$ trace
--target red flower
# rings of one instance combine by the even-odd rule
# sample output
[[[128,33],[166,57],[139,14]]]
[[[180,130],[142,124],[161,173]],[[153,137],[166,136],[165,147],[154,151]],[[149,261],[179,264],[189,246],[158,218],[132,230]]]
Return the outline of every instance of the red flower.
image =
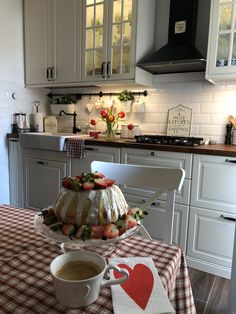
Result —
[[[97,124],[97,123],[95,119],[91,119],[90,122],[91,125],[94,126]]]
[[[107,116],[107,111],[103,110],[101,112],[101,116],[102,118],[106,118]]]
[[[125,117],[125,113],[122,111],[118,113],[119,118],[121,118],[121,119]]]
[[[115,120],[115,116],[113,115],[109,115],[108,117],[108,121],[113,122]]]
[[[132,123],[131,123],[127,125],[127,128],[130,130],[132,130],[134,126],[133,125]]]

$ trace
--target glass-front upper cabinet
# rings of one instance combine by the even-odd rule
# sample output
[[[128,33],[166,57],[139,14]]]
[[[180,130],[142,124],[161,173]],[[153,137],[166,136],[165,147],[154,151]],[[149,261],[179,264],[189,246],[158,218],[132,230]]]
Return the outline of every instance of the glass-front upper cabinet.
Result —
[[[82,59],[82,79],[85,81],[93,81],[129,78],[133,76],[134,66],[134,46],[136,14],[136,9],[132,0],[83,0],[83,36]]]
[[[236,79],[236,0],[212,0],[211,3],[211,11],[210,22],[209,35],[208,50],[207,65],[206,78],[213,81],[222,80],[232,80]]]

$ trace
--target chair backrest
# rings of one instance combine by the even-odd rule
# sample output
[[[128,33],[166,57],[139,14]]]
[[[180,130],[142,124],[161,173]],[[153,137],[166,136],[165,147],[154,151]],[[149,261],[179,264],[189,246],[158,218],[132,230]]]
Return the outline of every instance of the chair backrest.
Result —
[[[110,178],[115,179],[117,184],[125,185],[135,187],[140,187],[151,188],[155,190],[153,194],[142,207],[142,209],[147,209],[151,204],[155,200],[162,194],[165,192],[167,193],[167,201],[165,221],[164,232],[163,238],[165,242],[172,243],[173,220],[174,216],[174,212],[175,192],[176,190],[180,191],[182,187],[185,175],[185,171],[180,168],[152,167],[136,165],[112,163],[108,162],[93,161],[91,164],[91,168],[92,172],[97,171],[103,173],[106,177]]]

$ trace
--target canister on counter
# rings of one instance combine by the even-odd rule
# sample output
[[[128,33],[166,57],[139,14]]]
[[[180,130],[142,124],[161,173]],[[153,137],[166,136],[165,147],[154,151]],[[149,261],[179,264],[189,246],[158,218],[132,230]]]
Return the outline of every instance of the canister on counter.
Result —
[[[120,133],[121,138],[128,138],[128,131],[127,124],[122,124],[121,127],[121,135]]]
[[[128,136],[129,138],[133,138],[137,135],[140,135],[139,125],[135,124],[132,124],[132,128],[128,128]]]
[[[46,116],[44,119],[44,132],[58,133],[57,132],[57,120],[55,116]]]

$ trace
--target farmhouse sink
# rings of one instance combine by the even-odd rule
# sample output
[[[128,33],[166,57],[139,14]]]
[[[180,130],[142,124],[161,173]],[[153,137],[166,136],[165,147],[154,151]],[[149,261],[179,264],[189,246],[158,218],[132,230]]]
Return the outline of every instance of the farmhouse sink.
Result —
[[[31,132],[33,133],[20,133],[19,136],[20,143],[22,147],[29,148],[45,150],[60,151],[65,151],[65,142],[67,138],[72,138],[85,139],[89,137],[89,135],[84,134],[62,133],[47,133],[49,132],[41,133],[35,133]]]

